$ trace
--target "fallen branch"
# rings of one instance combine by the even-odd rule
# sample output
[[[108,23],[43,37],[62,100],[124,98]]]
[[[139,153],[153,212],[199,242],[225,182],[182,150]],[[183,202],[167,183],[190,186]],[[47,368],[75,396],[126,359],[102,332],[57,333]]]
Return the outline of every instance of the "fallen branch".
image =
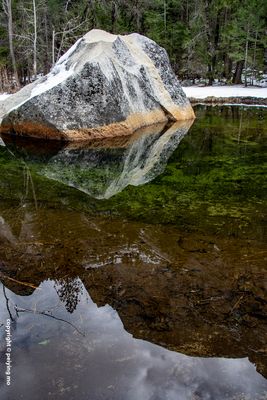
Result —
[[[39,289],[40,291],[40,288],[32,284],[27,282],[23,282],[7,276],[1,272],[0,273],[0,277],[15,282],[24,286],[30,287],[34,289]]]
[[[5,290],[5,286],[3,284],[3,293],[6,301],[6,305],[11,321],[14,321],[14,319],[9,308],[9,300],[6,294]]]
[[[238,300],[236,302],[232,308],[230,313],[234,313],[232,312],[239,306],[241,302],[244,297],[244,294],[242,294]]]
[[[20,308],[16,306],[14,306],[15,311],[18,313],[23,312],[27,312],[35,314],[41,315],[52,318],[56,320],[64,322],[68,324],[73,327],[76,331],[84,337],[87,336],[79,330],[75,325],[70,322],[65,320],[61,318],[56,317],[50,314],[47,314],[46,311],[41,311],[28,309]]]

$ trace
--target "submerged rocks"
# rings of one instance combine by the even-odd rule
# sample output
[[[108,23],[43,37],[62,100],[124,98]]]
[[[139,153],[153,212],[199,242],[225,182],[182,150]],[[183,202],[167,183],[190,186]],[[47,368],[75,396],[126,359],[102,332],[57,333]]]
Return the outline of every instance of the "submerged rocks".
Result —
[[[57,63],[50,73],[6,99],[0,108],[1,128],[1,133],[11,133],[19,135],[71,141],[76,140],[85,140],[95,137],[110,137],[130,134],[135,130],[141,127],[160,122],[194,119],[194,112],[170,66],[166,51],[150,39],[135,33],[124,36],[110,34],[99,30],[92,30],[74,44],[69,50]]]

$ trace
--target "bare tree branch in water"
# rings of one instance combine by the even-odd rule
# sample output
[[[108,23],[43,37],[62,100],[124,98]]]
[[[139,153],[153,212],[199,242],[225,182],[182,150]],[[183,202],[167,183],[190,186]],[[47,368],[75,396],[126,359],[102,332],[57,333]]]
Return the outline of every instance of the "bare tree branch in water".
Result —
[[[20,308],[16,306],[14,306],[14,308],[18,314],[21,313],[26,312],[41,315],[49,317],[59,321],[65,322],[66,323],[73,327],[78,333],[84,337],[86,336],[85,333],[81,332],[75,325],[70,322],[65,320],[61,318],[56,317],[50,314],[46,314],[48,313],[45,311],[41,311],[28,309]]]
[[[14,282],[24,286],[39,290],[40,290],[40,288],[32,284],[27,282],[23,282],[10,277],[4,274],[0,271],[0,277],[6,279],[7,279]]]
[[[6,294],[5,287],[3,284],[3,293],[6,300],[6,307],[7,309],[11,320],[14,321],[14,319],[11,313],[9,306],[9,300]]]

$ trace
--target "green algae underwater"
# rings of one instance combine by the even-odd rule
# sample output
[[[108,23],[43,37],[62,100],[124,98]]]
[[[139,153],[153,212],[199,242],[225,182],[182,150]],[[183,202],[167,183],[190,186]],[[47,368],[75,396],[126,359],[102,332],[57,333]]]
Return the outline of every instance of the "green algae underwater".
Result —
[[[90,213],[117,217],[154,224],[171,224],[187,230],[217,233],[240,236],[253,233],[263,238],[265,234],[266,203],[267,199],[266,174],[266,158],[267,112],[265,108],[227,106],[223,107],[213,107],[198,106],[196,110],[197,118],[189,133],[185,135],[176,149],[170,146],[171,155],[163,172],[157,176],[152,176],[131,185],[131,180],[120,185],[105,199],[107,188],[120,180],[125,156],[125,145],[112,148],[107,147],[93,148],[86,151],[74,149],[65,151],[74,153],[74,159],[55,156],[51,157],[50,149],[42,149],[45,154],[40,154],[37,141],[37,150],[27,152],[27,148],[16,146],[16,140],[8,145],[12,154],[3,147],[1,153],[1,198],[12,202],[22,198],[26,201],[33,201],[35,193],[39,203],[44,204],[61,206]],[[149,149],[150,143],[142,150],[143,141],[135,151],[143,150],[137,162],[142,163]],[[25,191],[24,183],[27,173],[31,175],[34,191],[30,190]],[[78,190],[83,181],[89,185],[89,190],[81,188],[82,192]],[[129,164],[126,174],[130,173],[129,169],[137,166]],[[159,166],[164,161],[160,157],[157,161]],[[160,137],[157,132],[154,139]],[[84,162],[83,158],[90,158]]]
[[[186,400],[265,400],[267,395],[266,310],[267,305],[266,290],[266,212],[267,208],[266,165],[267,108],[226,106],[220,107],[196,106],[197,119],[192,126],[155,126],[127,138],[94,141],[82,147],[7,137],[3,137],[6,147],[0,147],[0,276],[2,283],[0,309],[1,335],[6,318],[11,318],[13,339],[13,367],[10,387],[0,378],[0,395],[13,400],[18,392],[22,399],[59,399]]]

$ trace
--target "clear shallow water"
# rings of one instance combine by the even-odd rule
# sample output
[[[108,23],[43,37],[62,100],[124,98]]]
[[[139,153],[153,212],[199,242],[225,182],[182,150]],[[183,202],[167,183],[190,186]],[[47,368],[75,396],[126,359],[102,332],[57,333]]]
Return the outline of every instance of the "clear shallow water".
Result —
[[[172,128],[159,127],[141,133],[130,140],[90,143],[86,148],[50,146],[4,139],[8,147],[0,148],[0,216],[0,261],[2,286],[0,290],[0,322],[4,324],[10,312],[12,316],[12,384],[8,388],[1,369],[1,397],[9,399],[182,399],[267,399],[266,324],[266,172],[264,168],[266,144],[266,109],[248,110],[234,107],[214,108],[199,107],[197,120],[187,134],[188,126]],[[5,345],[1,340],[1,366],[5,359]],[[3,324],[0,333],[5,337]]]

